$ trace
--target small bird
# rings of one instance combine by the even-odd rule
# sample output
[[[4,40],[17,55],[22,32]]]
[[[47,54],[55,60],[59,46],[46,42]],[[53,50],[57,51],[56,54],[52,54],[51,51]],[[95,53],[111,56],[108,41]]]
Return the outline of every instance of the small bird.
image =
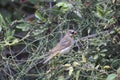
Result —
[[[64,54],[69,53],[69,51],[73,48],[74,44],[73,34],[74,35],[78,33],[74,30],[68,30],[65,35],[60,41],[53,49],[49,51],[50,54],[43,63],[47,63],[49,61],[58,54]]]

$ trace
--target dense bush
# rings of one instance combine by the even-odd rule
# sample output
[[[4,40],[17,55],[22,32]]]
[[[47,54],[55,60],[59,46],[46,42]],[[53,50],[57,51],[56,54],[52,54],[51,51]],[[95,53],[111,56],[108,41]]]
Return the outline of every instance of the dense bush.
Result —
[[[120,4],[119,0],[68,0],[64,1],[60,0],[47,1],[41,0],[1,0],[0,5],[0,54],[1,52],[0,59],[0,79],[3,80],[60,80],[119,80],[120,78],[120,39],[120,8]],[[54,47],[64,35],[64,33],[69,29],[74,29],[79,33],[75,37],[75,45],[73,49],[70,53],[63,56],[57,56],[46,64],[43,64],[44,59],[47,55],[50,49]]]

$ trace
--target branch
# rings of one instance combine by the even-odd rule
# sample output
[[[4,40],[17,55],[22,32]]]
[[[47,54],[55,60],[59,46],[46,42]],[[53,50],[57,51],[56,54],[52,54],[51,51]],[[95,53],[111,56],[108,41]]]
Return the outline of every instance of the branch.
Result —
[[[109,33],[109,30],[105,30],[107,31],[100,32],[95,34],[89,35],[85,37],[80,38],[79,40],[82,40],[91,38],[95,37],[99,35],[101,35]],[[78,41],[78,40],[77,39],[77,41]]]

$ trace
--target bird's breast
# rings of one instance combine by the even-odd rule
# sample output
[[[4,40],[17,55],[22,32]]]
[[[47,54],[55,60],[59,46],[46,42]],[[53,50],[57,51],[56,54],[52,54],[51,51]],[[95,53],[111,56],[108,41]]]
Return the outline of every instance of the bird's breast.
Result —
[[[64,54],[69,53],[72,47],[71,45],[70,47],[68,47],[60,51],[60,54]]]
[[[71,37],[71,46],[68,47],[60,51],[60,54],[64,54],[69,53],[72,48],[73,48],[74,44],[74,41]]]

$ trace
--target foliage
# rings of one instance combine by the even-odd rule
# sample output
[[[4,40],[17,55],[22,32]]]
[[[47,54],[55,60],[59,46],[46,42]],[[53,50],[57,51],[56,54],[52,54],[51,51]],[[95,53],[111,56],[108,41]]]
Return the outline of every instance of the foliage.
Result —
[[[108,75],[108,76],[106,80],[113,80],[118,79],[119,80],[120,78],[120,73],[119,75],[120,71],[120,68],[117,69],[117,74],[113,73]]]
[[[0,7],[0,54],[1,52],[0,58],[1,62],[0,69],[0,79],[3,80],[60,80],[119,80],[120,78],[120,39],[120,12],[120,8],[119,0],[65,0],[67,1],[61,0],[44,0],[46,1],[40,0],[1,0]],[[74,29],[79,33],[74,37],[76,41],[75,46],[70,53],[63,56],[57,56],[49,62],[47,64],[43,64],[44,58],[48,55],[48,51],[53,48],[56,44],[63,36],[63,34],[69,29]]]

